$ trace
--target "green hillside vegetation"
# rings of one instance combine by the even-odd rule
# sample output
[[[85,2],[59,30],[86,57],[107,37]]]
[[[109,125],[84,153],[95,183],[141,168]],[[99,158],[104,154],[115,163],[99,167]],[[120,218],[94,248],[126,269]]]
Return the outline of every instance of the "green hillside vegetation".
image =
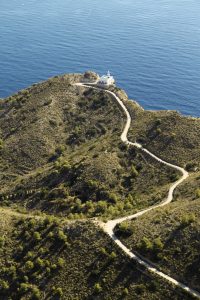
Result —
[[[125,124],[125,115],[112,96],[103,91],[73,85],[76,81],[90,82],[98,77],[95,73],[88,72],[84,74],[74,74],[58,76],[30,87],[0,101],[0,287],[0,299],[73,299],[94,299],[183,300],[193,299],[189,295],[183,294],[180,290],[151,274],[125,256],[112,241],[98,226],[98,222],[132,214],[142,209],[161,202],[166,196],[170,185],[180,177],[180,173],[158,162],[139,149],[123,144],[119,139]],[[117,226],[116,233],[127,246],[154,263],[167,273],[200,291],[199,264],[200,237],[199,216],[200,194],[200,119],[185,117],[174,111],[144,111],[135,101],[129,101],[123,89],[111,88],[122,100],[130,112],[132,119],[131,127],[128,134],[129,140],[139,142],[153,153],[167,161],[185,167],[190,173],[189,178],[176,189],[173,203],[164,208],[152,211],[140,218]]]
[[[58,218],[52,217],[44,217],[39,220],[34,218],[24,217],[18,217],[10,215],[6,212],[1,212],[0,221],[0,234],[1,238],[0,251],[0,300],[11,299],[64,299],[68,300],[91,299],[143,299],[162,300],[171,299],[180,300],[184,299],[188,300],[192,298],[155,277],[151,276],[143,270],[138,265],[126,258],[105,234],[101,231],[92,223],[87,221],[72,223],[64,222]]]
[[[197,167],[200,168],[200,138],[199,134],[200,128],[200,118],[185,117],[176,111],[150,111],[144,110],[133,101],[129,101],[125,100],[133,121],[132,127],[130,128],[129,135],[130,140],[136,140],[153,153],[170,162],[184,167],[189,171],[195,171]]]
[[[121,143],[119,137],[124,125],[123,113],[111,96],[101,91],[96,91],[73,86],[72,83],[86,78],[76,75],[65,75],[33,86],[10,97],[1,103],[2,108],[0,125],[2,141],[1,160],[1,200],[4,205],[19,204],[29,209],[35,209],[64,215],[70,218],[97,217],[95,216],[113,217],[134,211],[159,202],[166,193],[169,184],[177,179],[179,174],[170,168],[162,166],[140,151],[132,147],[128,148]]]
[[[165,208],[160,208],[148,213],[148,219],[146,215],[132,221],[122,223],[116,229],[116,233],[129,248],[151,261],[167,274],[169,274],[180,281],[184,282],[195,289],[200,291],[200,259],[199,255],[200,249],[200,200],[200,196],[198,199],[191,202],[183,200],[172,203]]]

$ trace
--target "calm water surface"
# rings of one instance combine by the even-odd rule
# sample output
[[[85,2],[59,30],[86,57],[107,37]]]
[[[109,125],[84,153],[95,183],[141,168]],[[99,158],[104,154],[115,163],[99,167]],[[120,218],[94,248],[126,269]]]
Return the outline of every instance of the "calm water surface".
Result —
[[[145,109],[174,109],[188,115],[200,116],[200,0],[194,0],[94,0],[1,0],[0,7],[0,97],[5,97],[24,87],[57,74],[73,72],[83,72],[89,69],[93,70],[101,74],[110,69],[116,78],[118,85],[126,90],[130,98],[137,100]]]

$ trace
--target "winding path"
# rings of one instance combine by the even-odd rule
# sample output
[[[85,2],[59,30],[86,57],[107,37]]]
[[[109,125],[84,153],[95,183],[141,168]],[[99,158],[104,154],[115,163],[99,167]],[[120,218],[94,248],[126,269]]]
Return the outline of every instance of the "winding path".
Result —
[[[161,277],[169,282],[185,291],[194,296],[200,299],[200,293],[162,272],[149,263],[143,260],[138,256],[132,252],[115,236],[114,231],[115,226],[120,223],[124,221],[133,219],[138,217],[152,210],[166,205],[170,203],[173,199],[173,195],[175,188],[185,180],[189,175],[187,171],[180,167],[167,162],[161,159],[142,146],[141,144],[137,143],[130,142],[127,137],[128,132],[131,124],[131,117],[129,112],[124,104],[117,95],[113,92],[105,89],[104,91],[112,96],[118,103],[120,105],[126,116],[126,123],[120,138],[125,144],[134,146],[135,147],[141,149],[141,151],[145,152],[153,158],[161,163],[179,171],[182,175],[181,178],[171,185],[170,189],[169,189],[167,197],[159,204],[155,205],[136,213],[135,214],[109,221],[105,223],[100,224],[103,229],[113,240],[130,258],[134,259],[138,263],[143,266],[149,271]],[[94,85],[96,83],[91,83],[86,84],[82,83],[77,83],[74,85],[79,86],[92,88],[98,90],[102,90]]]

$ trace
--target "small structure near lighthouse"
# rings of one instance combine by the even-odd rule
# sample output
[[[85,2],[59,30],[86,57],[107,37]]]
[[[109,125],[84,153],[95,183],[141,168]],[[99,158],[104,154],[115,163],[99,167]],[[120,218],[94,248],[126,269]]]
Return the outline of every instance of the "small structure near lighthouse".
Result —
[[[112,76],[111,75],[109,71],[108,71],[107,75],[103,75],[102,78],[101,76],[97,83],[97,85],[101,87],[106,87],[104,88],[114,85],[115,81],[114,77]]]

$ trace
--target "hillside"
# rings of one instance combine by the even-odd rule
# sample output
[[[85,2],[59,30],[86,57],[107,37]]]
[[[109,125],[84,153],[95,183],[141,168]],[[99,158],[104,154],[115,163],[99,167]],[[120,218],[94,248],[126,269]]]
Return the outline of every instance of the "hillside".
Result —
[[[0,290],[0,299],[91,299],[193,299],[190,296],[152,274],[126,256],[101,229],[98,222],[110,220],[121,216],[133,214],[143,209],[163,201],[167,194],[169,188],[181,175],[178,171],[156,160],[140,149],[126,145],[119,140],[126,121],[124,113],[112,95],[100,90],[74,85],[78,82],[91,82],[99,76],[91,71],[84,74],[73,74],[58,76],[32,86],[0,102],[0,225]],[[117,236],[131,249],[151,261],[159,268],[195,289],[199,291],[199,247],[200,163],[200,138],[199,133],[200,119],[181,116],[178,112],[168,111],[145,111],[135,102],[129,100],[125,92],[114,86],[110,90],[117,94],[128,109],[132,119],[131,127],[128,133],[129,140],[139,142],[157,156],[171,163],[182,166],[188,170],[190,175],[176,190],[173,202],[164,208],[157,209],[135,220],[120,224],[116,229]]]
[[[178,178],[179,174],[167,167],[163,167],[136,149],[132,148],[127,149],[120,141],[119,137],[124,124],[123,113],[111,96],[101,91],[73,86],[74,82],[92,79],[79,75],[64,75],[33,86],[10,97],[1,103],[1,119],[0,124],[2,140],[1,159],[1,197],[5,204],[10,205],[15,202],[29,209],[35,209],[65,215],[71,218],[93,217],[101,215],[105,217],[112,217],[140,209],[158,202],[166,192],[169,184]],[[118,91],[122,96],[126,97],[123,91]]]
[[[87,221],[83,222],[69,223],[58,218],[46,217],[41,217],[39,220],[34,218],[13,216],[6,210],[0,213],[0,232],[1,238],[0,261],[0,300],[11,299],[64,299],[68,300],[81,299],[138,299],[163,300],[172,298],[176,300],[192,299],[185,294],[169,285],[157,278],[151,276],[134,263],[125,257],[105,234],[101,231],[92,223]]]
[[[154,263],[157,266],[166,273],[171,275],[178,280],[187,284],[195,289],[200,291],[200,262],[199,258],[200,246],[199,242],[200,238],[200,198],[191,202],[182,200],[173,203],[164,208],[160,209],[160,208],[148,213],[148,218],[145,216],[129,222],[122,223],[116,229],[116,233],[124,243],[128,247]]]

